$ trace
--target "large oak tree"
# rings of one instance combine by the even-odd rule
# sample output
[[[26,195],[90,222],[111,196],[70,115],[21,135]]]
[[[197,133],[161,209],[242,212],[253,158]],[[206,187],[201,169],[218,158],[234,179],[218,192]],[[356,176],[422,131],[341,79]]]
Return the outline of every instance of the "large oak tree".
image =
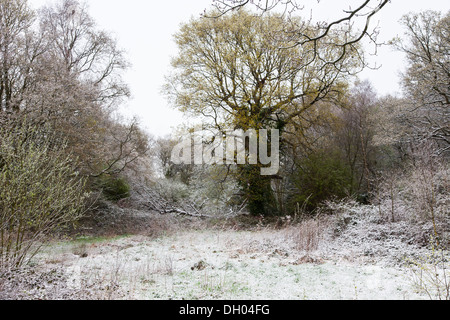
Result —
[[[326,40],[306,43],[300,46],[292,36],[296,29],[291,29],[294,19],[298,25],[302,23],[302,19],[291,17],[288,22],[283,15],[275,14],[260,16],[244,10],[225,15],[219,15],[215,18],[206,18],[194,19],[183,25],[175,37],[179,52],[172,62],[173,72],[169,75],[165,89],[173,105],[186,113],[200,117],[205,124],[222,131],[241,129],[278,129],[283,133],[292,125],[300,131],[304,115],[313,111],[321,101],[338,99],[346,89],[349,76],[358,71],[362,66],[363,54],[357,42],[344,47],[335,45],[345,41],[346,33],[331,29]],[[270,195],[270,178],[255,177],[258,171],[247,165],[241,173],[244,178],[242,185],[251,205],[252,198],[256,213],[267,213],[266,206],[273,201]],[[318,36],[321,31],[310,27],[307,31],[311,38]]]

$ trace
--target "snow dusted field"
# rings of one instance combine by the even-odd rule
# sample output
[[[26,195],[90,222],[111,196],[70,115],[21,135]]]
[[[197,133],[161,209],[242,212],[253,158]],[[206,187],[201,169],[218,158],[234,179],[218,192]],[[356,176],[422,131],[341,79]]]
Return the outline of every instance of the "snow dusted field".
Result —
[[[48,248],[37,259],[39,264],[49,270],[57,270],[65,284],[57,296],[66,294],[71,298],[118,299],[221,299],[250,300],[254,299],[313,300],[382,300],[387,299],[394,300],[427,299],[426,295],[417,293],[405,267],[395,266],[389,258],[385,261],[376,261],[362,252],[366,249],[361,245],[362,250],[339,248],[342,243],[329,244],[323,239],[316,250],[310,251],[299,250],[295,240],[295,227],[280,230],[244,231],[188,231],[165,237],[154,239],[138,236],[91,242],[87,241],[56,244]]]
[[[47,247],[33,259],[31,269],[21,274],[11,276],[11,280],[3,290],[13,292],[15,287],[21,287],[16,298],[25,299],[151,299],[200,300],[205,299],[238,300],[412,300],[430,299],[426,292],[419,292],[415,286],[407,259],[419,259],[427,254],[424,244],[431,228],[429,224],[409,224],[405,221],[391,222],[381,221],[373,214],[362,215],[348,210],[345,215],[297,224],[287,224],[280,228],[268,227],[255,228],[251,231],[235,228],[177,229],[161,236],[135,236],[108,238],[86,238],[75,241],[54,243]]]
[[[151,241],[135,237],[114,241],[87,249],[88,258],[69,257],[65,261],[68,280],[75,289],[89,286],[81,283],[88,274],[90,278],[114,282],[123,292],[125,298],[142,299],[280,299],[286,300],[297,299],[401,299],[417,299],[426,298],[415,293],[403,269],[343,260],[337,261],[312,253],[306,258],[302,252],[293,252],[285,240],[284,235],[273,232],[252,233],[248,232],[226,232],[220,233],[207,231],[205,232],[190,232],[162,239]]]

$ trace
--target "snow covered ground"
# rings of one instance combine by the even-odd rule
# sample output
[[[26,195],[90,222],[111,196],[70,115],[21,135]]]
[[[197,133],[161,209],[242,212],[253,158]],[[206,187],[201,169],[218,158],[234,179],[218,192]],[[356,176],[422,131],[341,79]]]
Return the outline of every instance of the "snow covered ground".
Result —
[[[68,269],[76,281],[77,276],[74,272],[85,274],[99,268],[98,273],[114,274],[114,268],[119,268],[119,282],[128,282],[132,286],[131,296],[140,299],[332,299],[415,299],[426,298],[414,293],[403,269],[344,261],[335,261],[320,257],[302,260],[304,253],[291,251],[283,235],[275,232],[243,233],[229,232],[220,233],[212,232],[190,232],[156,241],[148,242],[136,239],[126,239],[114,243],[124,249],[77,260]],[[136,241],[136,245],[126,249],[130,241]]]
[[[102,298],[137,299],[268,299],[278,299],[289,300],[295,299],[346,300],[359,299],[382,300],[426,299],[428,297],[415,292],[406,268],[391,266],[381,263],[362,261],[355,252],[336,254],[333,249],[324,247],[313,252],[304,252],[296,250],[290,240],[290,233],[285,230],[277,231],[272,230],[259,232],[213,231],[190,231],[167,237],[152,240],[144,237],[131,237],[90,244],[76,245],[72,243],[52,247],[38,258],[48,267],[62,267],[68,287],[83,296],[89,296],[90,292],[97,291],[94,296],[100,293]]]
[[[431,228],[429,224],[410,224],[406,221],[390,222],[381,220],[367,209],[368,214],[346,210],[343,215],[303,224],[288,224],[280,228],[264,227],[241,231],[232,228],[180,229],[159,237],[137,236],[81,239],[77,241],[54,243],[34,258],[31,271],[23,276],[18,275],[10,282],[21,287],[19,298],[68,299],[171,299],[280,300],[413,300],[430,299],[425,292],[419,292],[413,283],[407,259],[417,259],[427,254],[426,243]]]

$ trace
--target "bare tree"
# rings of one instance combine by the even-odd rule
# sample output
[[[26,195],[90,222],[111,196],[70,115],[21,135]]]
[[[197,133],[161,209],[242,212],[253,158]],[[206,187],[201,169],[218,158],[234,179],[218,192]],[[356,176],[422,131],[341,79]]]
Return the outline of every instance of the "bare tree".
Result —
[[[357,190],[350,190],[350,195],[356,191],[361,192],[370,192],[372,188],[371,185],[371,177],[374,175],[373,160],[374,149],[373,140],[375,134],[374,130],[375,128],[373,115],[378,102],[377,96],[369,81],[357,82],[349,97],[347,103],[348,105],[340,110],[340,124],[335,134],[335,143],[340,146],[342,150],[351,173],[352,187],[354,186]]]
[[[105,127],[107,131],[107,134],[103,136],[103,145],[108,146],[108,148],[103,148],[101,158],[103,162],[99,168],[98,155],[88,160],[88,164],[93,173],[90,175],[93,177],[98,177],[104,174],[108,174],[117,175],[122,173],[125,169],[129,167],[140,158],[145,156],[149,150],[149,144],[150,138],[139,128],[139,124],[136,118],[133,118],[128,125],[123,124],[106,119]]]
[[[28,6],[26,0],[0,0],[0,114],[5,113],[9,115],[16,113],[21,110],[25,98],[38,78],[35,73],[34,69],[38,58],[45,52],[46,47],[43,37],[33,29],[36,18],[35,14]]]
[[[87,5],[76,0],[64,0],[53,6],[44,7],[40,12],[41,20],[41,27],[46,35],[51,41],[52,45],[49,51],[53,58],[61,61],[66,70],[89,84],[97,90],[96,101],[104,105],[108,103],[112,104],[119,98],[129,96],[129,89],[123,82],[121,78],[121,72],[127,68],[128,64],[124,57],[123,51],[118,48],[116,42],[107,32],[97,29],[94,21],[88,12]]]
[[[438,144],[437,154],[449,153],[450,147],[450,58],[450,38],[449,34],[450,24],[450,12],[444,15],[434,11],[427,11],[419,14],[410,14],[403,17],[402,22],[406,30],[404,40],[396,39],[394,43],[397,49],[405,53],[409,65],[402,79],[404,90],[409,101],[409,112],[405,115],[404,120],[411,128],[415,140],[434,139]]]
[[[87,5],[74,0],[63,0],[43,8],[38,12],[32,11],[24,0],[0,0],[0,115],[5,119],[26,117],[37,126],[49,125],[67,140],[69,150],[80,159],[81,171],[85,174],[97,176],[103,173],[116,174],[122,171],[147,152],[147,136],[139,129],[137,120],[133,120],[126,124],[114,117],[115,108],[129,96],[129,90],[122,80],[122,73],[129,66],[122,51],[118,47],[116,41],[106,32],[98,29],[88,10]]]

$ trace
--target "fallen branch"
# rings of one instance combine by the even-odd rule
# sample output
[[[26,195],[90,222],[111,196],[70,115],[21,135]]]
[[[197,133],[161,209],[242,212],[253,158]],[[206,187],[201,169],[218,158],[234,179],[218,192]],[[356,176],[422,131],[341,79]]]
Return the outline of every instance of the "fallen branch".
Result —
[[[197,214],[185,211],[180,209],[174,208],[163,211],[163,214],[174,213],[178,213],[176,214],[182,215],[194,217],[201,218],[212,218],[212,216],[201,214]]]

